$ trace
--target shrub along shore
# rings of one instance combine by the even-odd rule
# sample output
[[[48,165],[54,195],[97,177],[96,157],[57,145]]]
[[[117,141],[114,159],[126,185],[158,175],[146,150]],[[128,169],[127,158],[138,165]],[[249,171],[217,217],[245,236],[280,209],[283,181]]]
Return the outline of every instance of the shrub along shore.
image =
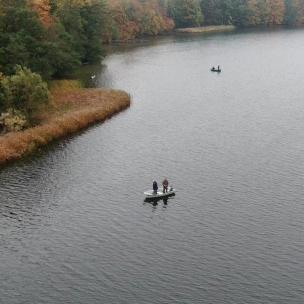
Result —
[[[37,150],[38,148],[48,144],[53,141],[75,133],[95,123],[104,121],[119,112],[130,106],[130,96],[125,92],[116,90],[96,89],[71,88],[65,89],[60,86],[56,85],[54,89],[51,89],[52,105],[48,110],[40,114],[41,124],[18,132],[10,132],[0,137],[0,165],[16,160]]]

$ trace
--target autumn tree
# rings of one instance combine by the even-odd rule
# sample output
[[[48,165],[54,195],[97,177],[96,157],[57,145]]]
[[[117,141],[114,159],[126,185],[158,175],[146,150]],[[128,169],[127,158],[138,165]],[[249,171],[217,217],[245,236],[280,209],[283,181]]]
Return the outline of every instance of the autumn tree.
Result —
[[[203,15],[201,10],[199,1],[197,0],[170,0],[168,5],[169,7],[169,14],[173,19],[177,27],[184,27],[199,26],[203,21]]]
[[[28,69],[17,66],[15,74],[1,79],[1,84],[2,88],[5,88],[5,93],[6,97],[5,104],[7,108],[17,109],[18,110],[25,114],[29,121],[32,122],[33,117],[40,108],[42,106],[48,103],[49,99],[49,92],[46,83],[42,79],[40,75],[33,73]]]
[[[286,11],[285,9],[284,23],[288,25],[294,25],[297,23],[298,13],[298,8],[299,0],[285,0],[285,5]]]
[[[296,23],[299,25],[303,25],[304,23],[304,2],[302,0],[298,0],[297,3],[297,9],[298,11]]]
[[[112,0],[109,2],[110,12],[112,19],[112,23],[110,28],[114,36],[114,39],[125,40],[132,39],[141,35],[155,35],[172,30],[174,26],[174,22],[168,15],[166,5],[160,0]]]
[[[12,6],[6,6],[0,18],[0,70],[7,75],[15,73],[15,66],[19,65],[30,68],[34,72],[41,74],[45,78],[49,78],[56,74],[60,76],[72,71],[79,63],[77,57],[77,53],[73,52],[72,43],[70,37],[60,25],[54,24],[51,28],[46,28],[42,23],[37,13],[30,7],[21,3],[16,3]]]
[[[271,24],[274,25],[279,25],[284,23],[285,15],[285,1],[283,0],[270,0],[271,14]]]
[[[230,24],[232,23],[232,19],[234,6],[234,1],[232,0],[228,0],[224,1],[220,0],[201,0],[200,4],[202,12],[203,12],[204,18],[205,23],[210,25],[219,24]]]

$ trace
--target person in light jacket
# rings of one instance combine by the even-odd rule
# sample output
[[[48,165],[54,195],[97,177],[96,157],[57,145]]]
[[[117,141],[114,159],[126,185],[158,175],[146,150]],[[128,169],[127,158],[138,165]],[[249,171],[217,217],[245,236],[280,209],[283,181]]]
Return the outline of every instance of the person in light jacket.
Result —
[[[169,184],[167,178],[165,178],[162,183],[163,187],[163,193],[169,192],[168,191],[168,186]]]

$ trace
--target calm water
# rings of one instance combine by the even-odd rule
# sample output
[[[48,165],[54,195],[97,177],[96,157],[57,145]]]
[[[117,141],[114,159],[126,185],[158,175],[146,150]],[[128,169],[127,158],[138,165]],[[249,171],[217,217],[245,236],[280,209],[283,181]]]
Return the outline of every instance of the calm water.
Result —
[[[0,303],[52,304],[63,303],[114,303],[149,303],[153,304],[182,303],[242,304],[247,303],[304,303],[304,198],[303,193],[304,173],[304,30],[279,30],[268,32],[256,32],[209,36],[170,37],[123,51],[116,51],[104,61],[105,66],[96,78],[96,85],[126,89],[133,97],[132,107],[104,124],[96,126],[79,135],[53,145],[47,150],[28,160],[3,169],[0,173]],[[143,191],[150,188],[154,178],[160,181],[166,175],[178,191],[176,196],[165,205],[161,200],[156,206],[143,202]],[[222,65],[223,71],[220,75],[209,72],[210,66],[218,64]]]

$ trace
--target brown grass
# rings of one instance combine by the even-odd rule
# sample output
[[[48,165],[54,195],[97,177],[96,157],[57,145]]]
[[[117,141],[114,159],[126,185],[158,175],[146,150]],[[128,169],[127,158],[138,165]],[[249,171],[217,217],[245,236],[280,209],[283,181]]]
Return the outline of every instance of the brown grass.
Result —
[[[32,152],[38,148],[49,143],[54,140],[67,136],[83,129],[95,123],[104,121],[119,112],[130,106],[130,96],[126,93],[122,91],[99,89],[83,89],[73,86],[68,89],[66,84],[62,85],[56,85],[51,89],[53,106],[46,112],[40,114],[42,123],[35,127],[19,132],[15,132],[9,133],[0,137],[0,165],[20,158]]]

